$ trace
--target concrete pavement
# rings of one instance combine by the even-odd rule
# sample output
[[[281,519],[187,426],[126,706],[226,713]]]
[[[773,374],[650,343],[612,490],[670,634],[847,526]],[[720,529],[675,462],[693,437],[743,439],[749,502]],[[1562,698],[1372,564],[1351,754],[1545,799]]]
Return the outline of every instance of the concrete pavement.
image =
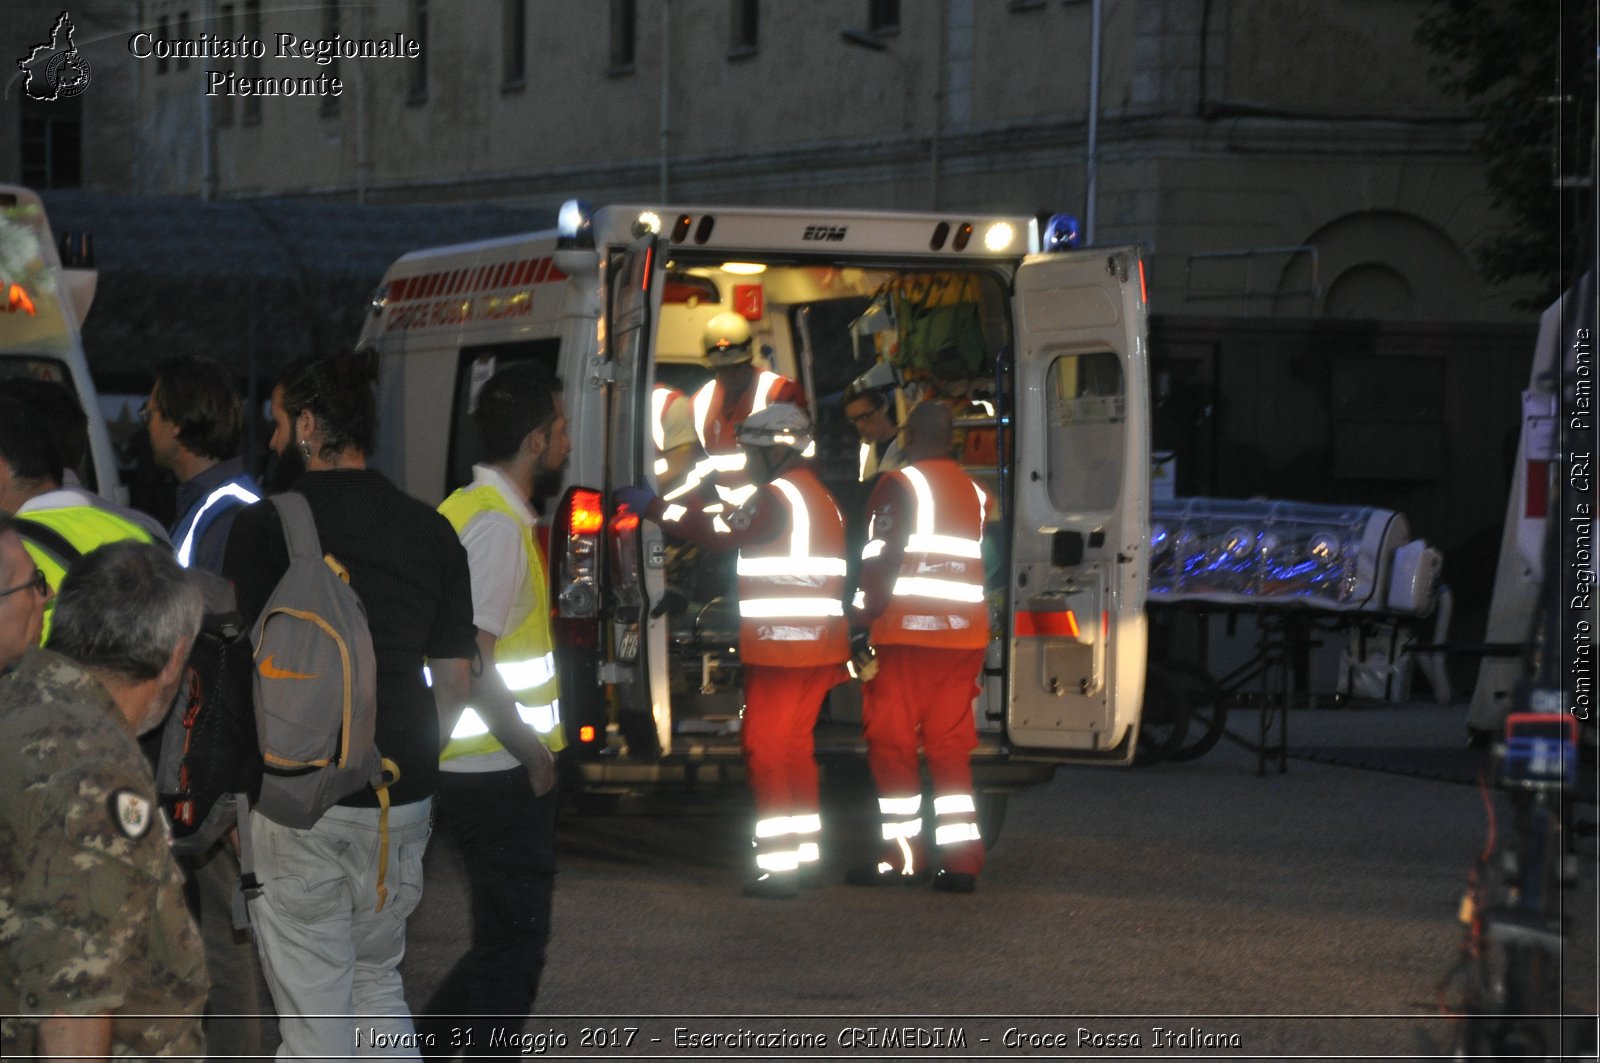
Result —
[[[1140,769],[1062,769],[1050,783],[1012,797],[1007,822],[975,896],[950,896],[922,889],[864,890],[842,885],[842,874],[872,843],[871,795],[858,787],[831,787],[825,812],[827,885],[788,902],[746,900],[736,893],[748,856],[746,800],[637,802],[629,815],[567,817],[563,824],[556,930],[533,1030],[599,1017],[708,1015],[817,1018],[787,1023],[838,1031],[846,1019],[907,1015],[969,1024],[971,1056],[1018,1054],[1000,1043],[1005,1030],[1021,1027],[1089,1044],[1033,1052],[1075,1058],[1151,1053],[1155,1026],[1224,1041],[1191,1051],[1204,1057],[1427,1054],[1447,1046],[1451,1022],[1441,1016],[1437,988],[1456,958],[1462,933],[1455,917],[1469,868],[1486,840],[1487,816],[1478,789],[1461,783],[1294,758],[1285,775],[1256,776],[1254,755],[1226,741],[1199,761]],[[1292,750],[1358,749],[1452,754],[1463,740],[1464,708],[1407,707],[1296,710],[1289,721]],[[464,944],[466,920],[447,850],[434,847],[426,899],[412,922],[407,995],[418,1005]],[[1574,932],[1564,974],[1569,1007],[1592,1011],[1595,1000],[1595,840],[1579,838],[1583,881],[1566,898]]]

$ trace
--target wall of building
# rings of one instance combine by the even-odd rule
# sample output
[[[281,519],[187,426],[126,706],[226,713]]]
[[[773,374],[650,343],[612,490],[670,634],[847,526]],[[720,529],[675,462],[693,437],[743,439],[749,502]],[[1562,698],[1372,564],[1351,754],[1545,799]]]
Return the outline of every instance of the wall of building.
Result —
[[[738,0],[384,0],[282,6],[249,0],[142,0],[138,7],[98,0],[76,16],[96,23],[95,83],[86,95],[86,175],[140,193],[234,198],[292,194],[386,203],[480,201],[546,207],[564,198],[669,200],[869,208],[1087,212],[1091,12],[1090,0],[942,0],[903,4],[878,53],[846,43],[842,30],[868,28],[868,0],[755,3],[760,28],[753,48],[734,42]],[[1415,320],[1523,320],[1518,290],[1486,288],[1478,281],[1471,251],[1497,221],[1459,104],[1434,90],[1412,33],[1427,0],[1144,0],[1103,5],[1094,237],[1101,243],[1139,242],[1149,255],[1154,304],[1167,313],[1369,316]],[[254,33],[273,51],[278,33],[391,41],[401,32],[422,42],[423,59],[261,60],[134,60],[125,36],[140,26],[177,39]],[[280,78],[340,77],[342,95],[252,99],[204,94],[209,71]],[[12,37],[45,33],[54,10],[21,0],[5,16]],[[616,57],[616,11],[634,10],[631,62]],[[507,74],[515,11],[522,10],[522,76]],[[17,137],[0,137],[13,159]]]

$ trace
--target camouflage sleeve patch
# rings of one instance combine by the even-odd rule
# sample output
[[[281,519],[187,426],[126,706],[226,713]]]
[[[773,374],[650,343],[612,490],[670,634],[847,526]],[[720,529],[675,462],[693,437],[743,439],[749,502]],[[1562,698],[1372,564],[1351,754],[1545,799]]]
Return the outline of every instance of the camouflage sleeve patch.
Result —
[[[15,892],[0,905],[0,949],[7,951],[23,1012],[83,1014],[122,1008],[143,967],[139,961],[149,937],[151,916],[163,884],[179,879],[150,793],[113,766],[90,764],[37,781],[24,796],[28,812],[21,818],[15,850],[6,857]]]

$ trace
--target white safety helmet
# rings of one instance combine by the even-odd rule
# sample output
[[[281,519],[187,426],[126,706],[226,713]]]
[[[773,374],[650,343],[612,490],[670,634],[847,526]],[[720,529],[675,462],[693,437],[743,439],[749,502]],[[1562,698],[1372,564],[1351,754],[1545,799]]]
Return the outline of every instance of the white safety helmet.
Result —
[[[750,361],[753,357],[752,346],[752,336],[748,321],[740,314],[726,311],[713,316],[707,323],[704,333],[704,346],[706,357],[713,367],[730,366]]]
[[[742,445],[767,446],[787,446],[803,454],[813,439],[812,421],[806,411],[791,403],[777,403],[753,413],[740,424],[736,431],[736,441]]]

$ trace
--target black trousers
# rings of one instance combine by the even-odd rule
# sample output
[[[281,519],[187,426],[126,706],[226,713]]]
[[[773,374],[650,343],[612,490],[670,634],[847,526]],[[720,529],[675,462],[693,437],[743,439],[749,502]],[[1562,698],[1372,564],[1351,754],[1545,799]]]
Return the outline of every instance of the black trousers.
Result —
[[[535,798],[526,771],[520,768],[490,773],[443,772],[436,802],[436,829],[448,834],[461,853],[470,896],[472,931],[471,947],[441,982],[424,1009],[427,1016],[416,1023],[419,1034],[435,1034],[428,1058],[449,1058],[457,1049],[468,1055],[521,1055],[517,1048],[507,1049],[505,1036],[519,1034],[536,998],[550,931],[555,860],[555,830],[558,790]]]

